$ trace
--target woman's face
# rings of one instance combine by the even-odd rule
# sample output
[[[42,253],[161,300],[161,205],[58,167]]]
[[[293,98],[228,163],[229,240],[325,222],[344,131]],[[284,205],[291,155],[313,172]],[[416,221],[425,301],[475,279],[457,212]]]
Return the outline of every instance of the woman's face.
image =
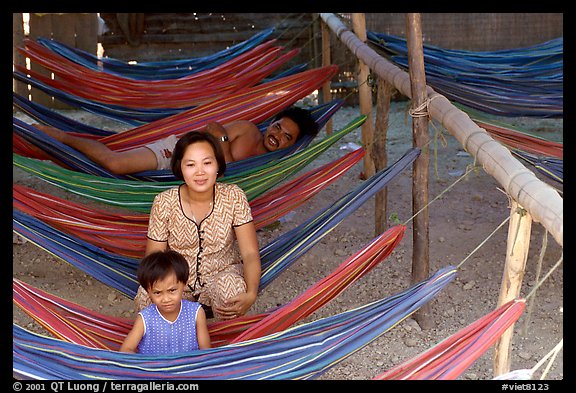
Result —
[[[201,141],[192,144],[187,147],[183,155],[181,162],[181,168],[185,183],[194,191],[199,192],[211,191],[216,181],[219,168],[212,145],[205,141]]]

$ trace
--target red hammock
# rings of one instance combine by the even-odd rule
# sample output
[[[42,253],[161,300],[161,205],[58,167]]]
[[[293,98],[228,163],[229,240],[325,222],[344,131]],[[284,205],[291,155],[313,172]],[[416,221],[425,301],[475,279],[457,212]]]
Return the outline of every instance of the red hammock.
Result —
[[[398,365],[374,378],[378,380],[390,380],[394,379],[411,380],[454,380],[464,372],[467,368],[490,348],[508,328],[516,322],[525,309],[525,299],[510,301],[461,330],[415,358]]]
[[[495,138],[506,146],[535,154],[562,159],[563,157],[563,143],[551,141],[545,139],[532,136],[519,132],[492,124],[490,124],[475,120],[478,125],[483,128]]]
[[[258,83],[292,59],[300,52],[297,48],[281,55],[282,47],[272,45],[277,40],[270,40],[213,68],[176,79],[148,80],[144,81],[93,70],[80,65],[49,49],[27,38],[24,48],[18,50],[24,55],[53,73],[55,79],[18,65],[15,69],[45,84],[66,93],[100,103],[138,109],[171,108],[189,108],[212,100]]]
[[[405,226],[397,225],[387,230],[345,261],[327,277],[318,282],[288,304],[273,311],[255,315],[248,315],[228,321],[220,321],[209,324],[209,333],[214,347],[251,338],[255,338],[279,331],[303,319],[328,302],[390,255],[405,233]],[[133,324],[132,319],[114,317],[101,314],[53,295],[13,278],[13,302],[59,339],[90,347],[117,350]]]
[[[86,241],[109,252],[129,257],[140,258],[144,255],[149,214],[141,213],[116,213],[91,207],[49,195],[21,185],[13,184],[13,208],[35,217],[57,229]],[[256,228],[260,229],[272,223],[290,211],[294,210],[337,179],[345,172],[361,160],[366,152],[360,148],[324,165],[314,169],[251,201],[250,204]]]

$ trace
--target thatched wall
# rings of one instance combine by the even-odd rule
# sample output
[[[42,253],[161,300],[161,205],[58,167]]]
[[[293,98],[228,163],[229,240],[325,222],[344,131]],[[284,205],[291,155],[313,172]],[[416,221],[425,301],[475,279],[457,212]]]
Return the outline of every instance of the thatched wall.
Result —
[[[125,60],[148,61],[176,59],[206,56],[249,38],[255,34],[270,27],[277,28],[273,38],[278,39],[278,44],[291,49],[297,47],[303,51],[291,64],[306,62],[314,57],[312,20],[316,18],[316,14],[293,13],[275,14],[251,13],[102,13],[101,17],[109,30],[101,36],[100,41],[107,56]]]
[[[434,44],[445,48],[481,51],[499,50],[532,45],[563,36],[563,13],[422,13],[421,18],[423,42],[427,44]],[[404,13],[366,13],[366,26],[368,30],[405,37],[406,23]]]

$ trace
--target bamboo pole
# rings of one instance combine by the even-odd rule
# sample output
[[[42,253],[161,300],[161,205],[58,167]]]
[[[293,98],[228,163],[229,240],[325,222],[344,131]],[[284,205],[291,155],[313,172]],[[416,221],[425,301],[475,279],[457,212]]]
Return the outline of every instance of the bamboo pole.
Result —
[[[323,67],[331,65],[331,60],[330,41],[331,39],[329,27],[320,19],[321,28],[322,46],[322,65]],[[326,81],[322,88],[322,95],[324,103],[328,102],[332,99],[331,96],[331,81]],[[327,135],[331,135],[333,131],[333,121],[331,117],[325,125]]]
[[[563,247],[563,200],[557,191],[537,178],[535,174],[529,170],[511,154],[509,150],[496,141],[483,129],[473,122],[467,114],[451,104],[447,98],[435,92],[431,87],[427,87],[427,96],[430,101],[428,105],[428,110],[431,117],[441,123],[483,167],[503,188],[505,192],[509,195],[528,211],[534,221],[542,224],[550,233],[559,245]],[[321,13],[321,17],[341,41],[358,57],[366,63],[372,71],[392,84],[404,95],[411,98],[410,81],[407,73],[391,63],[361,41],[332,13]]]
[[[411,105],[412,115],[413,146],[421,149],[421,154],[415,161],[413,165],[412,188],[412,209],[414,216],[412,229],[413,233],[412,274],[412,284],[420,282],[429,277],[429,216],[427,207],[428,203],[429,165],[429,148],[428,116],[425,110],[418,109],[426,105],[427,98],[420,13],[406,13],[406,22],[408,59],[412,101]],[[432,318],[430,304],[426,302],[414,315],[421,328],[426,330],[432,328],[434,324]]]
[[[360,58],[358,66],[359,70],[357,79],[359,94],[360,111],[362,115],[366,115],[368,119],[361,125],[363,146],[366,152],[363,162],[364,163],[363,172],[365,178],[369,178],[375,174],[375,166],[372,153],[373,149],[374,130],[372,114],[373,110],[372,99],[372,93],[370,85],[367,82],[369,75],[369,68]],[[353,29],[361,40],[365,42],[367,38],[365,23],[365,15],[362,13],[352,13],[352,21]]]
[[[498,303],[498,307],[511,300],[519,297],[525,270],[526,263],[529,251],[531,228],[532,220],[530,214],[515,201],[512,201],[511,208],[511,216],[509,224],[507,243],[506,258],[502,281]],[[493,362],[494,376],[498,376],[510,371],[511,360],[510,360],[512,336],[514,328],[514,324],[504,332],[495,345],[495,352]]]
[[[378,172],[388,166],[388,159],[386,143],[389,124],[389,114],[391,99],[393,92],[393,86],[382,78],[378,78],[377,98],[376,107],[376,115],[373,150],[375,169]],[[375,198],[375,231],[374,236],[377,236],[386,230],[388,226],[387,207],[387,187],[385,187],[376,193]]]

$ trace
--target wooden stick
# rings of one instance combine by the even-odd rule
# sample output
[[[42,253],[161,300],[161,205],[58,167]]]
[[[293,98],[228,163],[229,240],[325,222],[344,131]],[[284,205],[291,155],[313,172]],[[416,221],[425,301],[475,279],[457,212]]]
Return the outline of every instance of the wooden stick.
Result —
[[[427,207],[429,196],[428,186],[429,180],[429,151],[428,147],[429,139],[428,124],[426,80],[424,64],[421,22],[420,13],[406,13],[406,22],[408,57],[410,81],[411,82],[413,146],[423,149],[413,165],[412,190],[412,213],[421,212],[414,217],[413,226],[412,283],[418,283],[429,277],[429,216]],[[429,303],[425,303],[415,314],[415,318],[422,329],[431,329],[434,324]]]
[[[509,224],[507,243],[506,258],[502,281],[498,303],[497,307],[519,296],[522,283],[525,272],[525,268],[529,250],[532,219],[529,213],[516,202],[512,200],[511,213],[511,217]],[[495,377],[510,371],[510,365],[511,343],[514,326],[512,324],[500,338],[495,345],[495,352],[493,364],[494,372]]]
[[[369,67],[363,61],[359,59],[359,70],[357,78],[359,91],[360,113],[367,116],[366,121],[361,125],[363,143],[366,154],[363,161],[364,165],[363,173],[365,178],[369,178],[375,174],[375,166],[372,153],[373,147],[374,132],[372,112],[373,109],[371,88],[367,82],[369,74]],[[367,37],[365,23],[365,15],[362,13],[352,13],[352,19],[353,29],[358,37],[365,43]]]
[[[330,41],[331,39],[329,27],[327,26],[325,22],[321,20],[322,51],[322,67],[327,66],[331,64],[331,60]],[[326,81],[321,89],[322,91],[323,102],[326,103],[332,100],[331,93],[331,81]],[[333,131],[333,121],[331,117],[325,125],[327,135],[331,135]]]
[[[388,127],[389,129],[389,113],[392,94],[394,89],[392,85],[382,78],[378,78],[378,83],[376,109],[376,117],[374,139],[373,149],[375,169],[378,172],[388,166],[388,159],[386,146]],[[374,236],[378,235],[386,230],[388,226],[387,201],[387,187],[385,187],[376,193],[375,198],[375,231]]]

